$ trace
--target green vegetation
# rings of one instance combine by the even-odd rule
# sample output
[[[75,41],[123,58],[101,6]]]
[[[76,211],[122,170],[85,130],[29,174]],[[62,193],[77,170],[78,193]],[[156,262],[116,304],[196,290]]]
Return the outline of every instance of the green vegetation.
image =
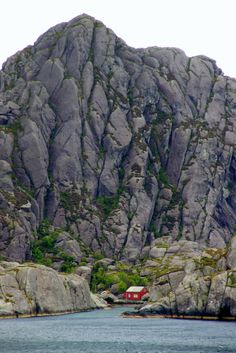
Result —
[[[38,240],[34,241],[32,245],[32,257],[35,262],[48,266],[52,265],[52,255],[56,255],[55,246],[56,241],[60,231],[56,230],[57,231],[50,231],[50,224],[48,220],[44,220],[41,224],[38,230]]]
[[[1,126],[0,128],[2,131],[9,132],[13,133],[15,136],[19,133],[17,132],[23,131],[23,130],[20,120],[18,120],[20,119],[16,120],[10,124],[8,125]]]
[[[9,125],[8,124],[8,129],[15,135],[17,135],[18,132],[23,131],[23,128],[21,124],[20,120],[15,120],[14,122]]]
[[[156,239],[161,237],[161,235],[158,231],[157,226],[152,222],[151,222],[149,227],[149,231],[153,233],[155,238],[156,238]]]
[[[62,272],[70,273],[74,270],[76,266],[74,257],[67,254],[63,252],[62,252],[59,254],[63,262],[60,269],[61,269]]]
[[[82,200],[82,196],[80,196],[77,192],[73,191],[66,191],[60,193],[60,200],[61,204],[63,207],[64,208],[72,213],[76,216],[77,211],[79,208]]]
[[[194,259],[194,261],[198,267],[198,269],[203,270],[205,266],[211,267],[215,269],[217,264],[217,259],[215,259],[211,257],[206,257],[204,256],[199,259],[200,260]]]
[[[236,287],[236,273],[235,271],[231,271],[233,272],[228,273],[227,286],[232,287]]]
[[[161,167],[159,171],[159,173],[157,177],[157,181],[164,185],[166,187],[170,187],[170,184],[167,176],[165,170]]]
[[[168,229],[169,230],[171,231],[173,228],[175,224],[176,220],[176,218],[168,214],[164,214],[162,217],[162,226],[166,226]]]
[[[116,284],[117,288],[117,293],[122,293],[130,286],[142,285],[145,286],[148,284],[147,278],[141,277],[139,273],[134,270],[129,269],[125,269],[119,268],[115,271],[109,272],[103,264],[97,263],[93,269],[91,280],[91,290],[94,292],[101,290],[110,289],[112,285]]]
[[[104,146],[100,146],[99,151],[99,158],[102,159],[103,159],[106,153],[106,148],[105,150]]]
[[[96,202],[100,209],[103,213],[106,219],[109,216],[112,211],[118,207],[120,197],[123,191],[123,187],[119,187],[116,194],[112,196],[98,196],[96,200]]]
[[[155,123],[158,124],[160,123],[161,124],[165,123],[167,120],[171,120],[173,119],[172,115],[163,111],[159,109],[157,111],[157,118]]]
[[[74,78],[73,77],[73,76],[67,72],[67,73],[64,74],[64,80],[68,79],[67,80]]]
[[[112,211],[118,207],[119,199],[119,195],[117,194],[113,196],[101,196],[97,197],[96,201],[98,206],[99,206],[102,211],[106,217],[108,217]]]
[[[44,220],[41,224],[38,230],[38,239],[33,242],[32,247],[32,259],[37,263],[42,264],[46,266],[51,266],[54,262],[59,260],[61,263],[60,270],[68,273],[72,272],[76,265],[74,257],[71,256],[63,252],[58,248],[55,247],[56,242],[59,235],[61,231],[60,229],[54,229],[48,220]]]
[[[11,90],[15,87],[15,83],[14,74],[12,75],[11,73],[11,80],[7,82],[6,81],[4,85],[4,89],[5,91],[9,91]]]
[[[71,206],[70,197],[70,193],[68,192],[61,192],[60,195],[60,200],[62,205],[65,209],[69,209]]]

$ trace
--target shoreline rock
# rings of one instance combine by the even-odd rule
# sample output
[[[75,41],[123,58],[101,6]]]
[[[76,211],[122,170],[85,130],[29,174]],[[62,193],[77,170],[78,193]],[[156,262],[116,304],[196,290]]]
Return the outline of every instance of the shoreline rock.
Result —
[[[227,317],[207,316],[203,316],[195,315],[197,316],[191,315],[170,315],[152,314],[149,313],[149,314],[130,312],[124,312],[122,315],[123,318],[158,318],[163,319],[161,318],[174,319],[181,319],[194,320],[207,320],[212,321],[210,320],[217,321],[236,321],[236,317]]]
[[[96,296],[91,296],[90,290],[87,281],[81,277],[75,274],[61,274],[52,269],[42,265],[38,265],[31,263],[24,264],[0,262],[0,317],[29,317],[36,316],[57,315],[90,310],[102,307],[100,301],[95,299]]]

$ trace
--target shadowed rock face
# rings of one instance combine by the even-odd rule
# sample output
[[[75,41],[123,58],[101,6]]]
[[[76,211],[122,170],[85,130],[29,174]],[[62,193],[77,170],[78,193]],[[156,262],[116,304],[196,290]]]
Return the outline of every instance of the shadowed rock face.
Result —
[[[81,255],[85,246],[95,252],[100,250],[107,257],[124,258],[134,262],[140,255],[150,256],[148,251],[156,236],[171,235],[173,240],[189,240],[219,248],[224,248],[231,238],[236,224],[235,174],[236,164],[235,146],[236,142],[236,81],[223,75],[213,60],[203,56],[188,58],[181,50],[173,48],[132,49],[101,23],[86,15],[82,15],[69,22],[57,25],[41,36],[34,44],[17,53],[6,61],[0,74],[0,254],[9,260],[23,261],[31,258],[31,246],[40,223],[46,218],[56,227],[66,229],[72,238],[60,240],[64,247]],[[236,262],[232,250],[231,263]]]

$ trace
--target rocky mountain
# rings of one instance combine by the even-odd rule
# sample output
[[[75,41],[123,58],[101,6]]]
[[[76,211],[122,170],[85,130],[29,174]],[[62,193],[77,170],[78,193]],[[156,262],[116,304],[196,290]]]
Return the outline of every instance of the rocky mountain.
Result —
[[[34,44],[17,53],[6,61],[0,73],[0,255],[3,260],[24,262],[32,259],[63,271],[92,262],[97,258],[104,257],[136,264],[151,258],[161,258],[162,251],[158,245],[159,238],[168,237],[171,242],[195,244],[203,249],[209,248],[227,252],[236,227],[236,80],[225,76],[213,60],[203,56],[189,58],[180,49],[152,47],[144,49],[131,48],[100,22],[87,15],[82,15],[66,23],[58,24],[41,36]],[[233,251],[222,270],[227,271],[235,268],[236,255]]]

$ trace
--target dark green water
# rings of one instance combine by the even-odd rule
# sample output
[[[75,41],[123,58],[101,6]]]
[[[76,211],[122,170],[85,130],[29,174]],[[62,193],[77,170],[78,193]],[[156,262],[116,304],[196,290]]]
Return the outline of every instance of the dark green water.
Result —
[[[225,353],[236,353],[236,322],[230,322],[200,321],[182,320],[162,319],[133,319],[123,318],[118,315],[125,309],[121,308],[115,308],[110,310],[88,312],[62,316],[25,319],[0,320],[0,353],[121,353],[216,353],[220,352]]]

